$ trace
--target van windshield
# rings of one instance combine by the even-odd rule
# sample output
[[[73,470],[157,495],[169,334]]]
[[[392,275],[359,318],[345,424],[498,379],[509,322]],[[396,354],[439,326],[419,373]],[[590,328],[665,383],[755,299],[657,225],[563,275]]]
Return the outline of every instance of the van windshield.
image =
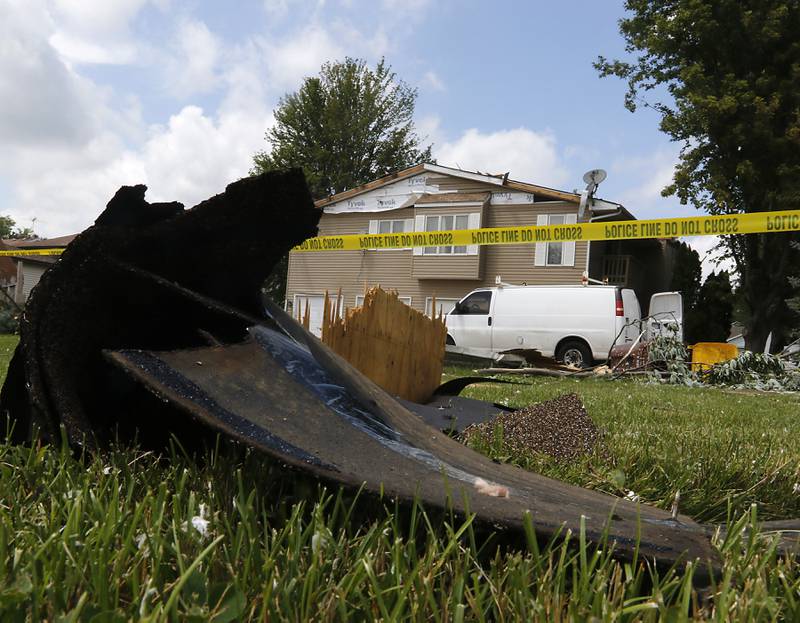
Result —
[[[485,315],[489,314],[492,292],[489,291],[476,292],[471,294],[458,304],[450,314],[480,314]]]

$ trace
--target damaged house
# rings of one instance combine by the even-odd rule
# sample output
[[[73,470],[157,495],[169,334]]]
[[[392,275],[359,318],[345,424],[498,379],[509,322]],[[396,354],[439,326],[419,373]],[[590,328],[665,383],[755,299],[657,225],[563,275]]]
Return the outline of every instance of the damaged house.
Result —
[[[325,293],[335,297],[340,290],[339,308],[360,306],[366,286],[378,285],[397,291],[401,300],[415,309],[430,314],[435,299],[437,311],[448,312],[460,298],[477,287],[494,285],[497,277],[508,283],[535,285],[580,284],[584,271],[592,278],[635,289],[641,301],[648,301],[651,293],[665,289],[670,279],[668,242],[655,240],[548,242],[501,246],[445,246],[413,249],[337,251],[290,254],[287,279],[286,306],[295,316],[309,306],[311,331],[319,334]],[[582,209],[580,193],[557,190],[499,175],[472,172],[427,163],[421,164],[315,202],[323,212],[319,224],[319,235],[373,234],[515,226],[568,224],[601,220],[628,220],[636,218],[621,204],[594,198]]]

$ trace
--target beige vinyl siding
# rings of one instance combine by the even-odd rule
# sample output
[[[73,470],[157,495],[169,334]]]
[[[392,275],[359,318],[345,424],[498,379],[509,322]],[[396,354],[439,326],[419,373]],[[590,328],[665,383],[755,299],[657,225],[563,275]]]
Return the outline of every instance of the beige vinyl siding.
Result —
[[[385,289],[396,289],[400,295],[412,297],[412,306],[418,308],[418,281],[412,277],[412,250],[401,250],[343,251],[296,253],[290,253],[287,286],[287,301],[292,302],[295,294],[323,294],[326,290],[333,295],[341,288],[345,307],[355,307],[355,296],[363,294],[365,286],[382,285]],[[323,214],[318,227],[320,235],[360,234],[368,232],[370,220],[398,219],[413,219],[414,213],[413,208],[405,208],[397,210],[369,213]]]
[[[574,266],[534,266],[535,244],[506,245],[485,247],[484,279],[485,285],[493,285],[496,276],[501,276],[504,282],[518,284],[524,282],[531,285],[579,284],[582,273],[586,268],[588,242],[576,242],[575,248]],[[492,206],[487,209],[485,227],[499,227],[535,225],[537,214],[574,214],[578,207],[569,203],[536,204],[520,206],[508,205]]]
[[[438,186],[440,191],[445,192],[473,193],[478,192],[496,192],[505,190],[501,186],[489,184],[477,181],[459,178],[444,175],[428,174],[427,179],[428,185]]]

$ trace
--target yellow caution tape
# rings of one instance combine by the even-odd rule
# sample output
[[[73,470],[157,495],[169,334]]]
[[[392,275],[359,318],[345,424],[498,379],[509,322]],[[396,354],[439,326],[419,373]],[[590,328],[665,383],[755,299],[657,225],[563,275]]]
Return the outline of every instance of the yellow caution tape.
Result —
[[[65,250],[62,248],[42,248],[40,249],[12,250],[0,250],[0,257],[5,256],[50,256],[59,255]]]
[[[524,244],[529,243],[660,238],[800,231],[800,210],[741,214],[625,221],[593,222],[568,225],[525,226],[385,234],[356,234],[336,236],[322,236],[308,239],[293,249],[297,252],[370,250],[377,249],[403,249],[415,247]],[[60,248],[19,250],[0,250],[0,256],[45,256],[60,255],[64,249]]]
[[[293,249],[298,252],[370,250],[375,249],[404,249],[414,247],[523,244],[527,243],[660,238],[800,231],[800,210],[740,214],[627,221],[592,222],[567,225],[527,226],[384,234],[358,234],[334,236],[322,236],[308,239]]]

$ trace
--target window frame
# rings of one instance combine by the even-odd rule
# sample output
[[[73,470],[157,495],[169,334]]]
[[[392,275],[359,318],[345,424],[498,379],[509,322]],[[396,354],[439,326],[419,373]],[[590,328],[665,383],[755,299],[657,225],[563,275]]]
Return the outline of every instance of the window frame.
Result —
[[[476,297],[483,295],[488,295],[488,301],[487,310],[483,312],[454,313],[454,315],[473,316],[489,316],[491,312],[493,298],[493,294],[492,290],[479,290],[479,291],[471,293],[459,301],[459,304],[463,303],[469,299],[469,298]],[[455,312],[456,308],[452,311]]]
[[[545,267],[562,267],[567,265],[564,262],[564,241],[553,242],[552,240],[545,243]],[[561,225],[566,224],[566,214],[547,214],[547,225]],[[560,263],[551,263],[549,260],[549,251],[552,245],[559,245],[560,251]],[[552,220],[554,217],[562,219],[560,223],[553,223]]]
[[[387,219],[370,219],[370,224],[374,222],[375,224],[375,235],[395,234],[404,233],[413,233],[414,229],[414,223],[413,218],[391,218]],[[384,248],[368,249],[371,251],[406,251],[410,250],[410,247],[401,247],[399,248]],[[382,223],[391,223],[392,231],[386,232],[380,232]],[[395,223],[402,223],[403,231],[393,231]],[[410,229],[405,229],[407,225]]]
[[[437,303],[437,304],[443,302],[453,302],[453,307],[447,312],[441,315],[446,316],[455,306],[460,300],[459,298],[443,297],[436,297],[428,296],[425,300],[425,315],[429,317],[433,317],[432,315],[434,312],[432,304],[434,297]]]
[[[423,214],[423,227],[425,232],[446,231],[452,230],[469,229],[469,213],[447,214],[438,213],[440,214]],[[472,255],[469,251],[469,245],[442,245],[434,247],[424,247],[422,251],[422,256],[463,256]],[[453,228],[445,228],[440,225],[443,218],[452,218]],[[428,219],[437,219],[437,225],[435,229],[428,229]],[[456,222],[458,218],[462,218],[466,221],[464,227],[456,227]],[[463,251],[455,251],[456,248],[463,248]],[[442,251],[449,248],[451,251]]]

